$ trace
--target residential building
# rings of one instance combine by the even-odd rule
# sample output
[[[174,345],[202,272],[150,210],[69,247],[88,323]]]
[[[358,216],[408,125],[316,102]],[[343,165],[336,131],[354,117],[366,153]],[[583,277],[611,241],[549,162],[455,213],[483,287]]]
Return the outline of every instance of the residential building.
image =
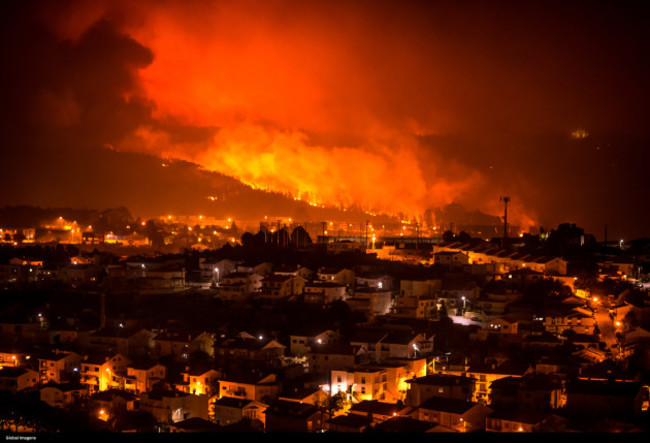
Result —
[[[303,293],[303,289],[307,281],[303,277],[288,275],[278,275],[270,274],[263,279],[261,285],[261,290],[258,296],[261,301],[268,304],[275,304],[289,299],[293,296],[301,295]]]
[[[444,426],[457,432],[470,432],[481,431],[485,429],[486,417],[494,411],[480,403],[462,400],[438,397],[434,396],[420,404],[417,410],[417,418],[422,421],[436,423]]]
[[[238,373],[240,374],[225,375],[219,382],[219,398],[226,397],[230,397],[255,401],[265,403],[277,398],[281,390],[281,384],[275,374],[262,375],[254,373]]]
[[[7,390],[14,394],[24,391],[33,390],[38,386],[39,380],[39,376],[38,372],[27,368],[13,367],[4,367],[0,369],[0,390]]]
[[[339,283],[315,281],[311,283],[306,283],[303,288],[304,294],[304,302],[311,303],[326,305],[338,300],[344,300],[346,297],[346,286]]]
[[[74,373],[78,373],[80,364],[82,357],[78,354],[74,352],[57,351],[52,352],[39,356],[39,378],[41,385],[49,382],[58,383],[63,383],[69,380]]]
[[[60,384],[56,383],[49,383],[40,388],[40,400],[52,407],[63,408],[67,408],[71,406],[87,395],[87,391],[85,387],[77,383],[64,383]]]
[[[410,386],[407,393],[406,401],[409,405],[418,406],[430,398],[435,397],[472,401],[476,387],[476,379],[469,377],[440,374],[434,374],[415,378],[406,381]]]
[[[80,376],[80,382],[87,387],[90,393],[107,390],[113,388],[124,389],[124,378],[127,374],[127,368],[131,360],[121,354],[114,354],[112,357],[100,355],[90,355],[84,358],[81,363]]]
[[[153,340],[156,334],[146,329],[140,328],[130,329],[118,327],[112,328],[108,328],[91,333],[89,345],[90,352],[109,353],[117,353],[132,357],[139,357],[147,355],[150,351],[154,349],[154,344]]]
[[[331,282],[345,285],[349,287],[354,285],[356,276],[352,270],[343,268],[333,268],[323,267],[318,270],[317,275],[317,280],[324,282]]]
[[[229,397],[222,397],[212,402],[212,414],[214,422],[222,426],[224,426],[240,422],[242,419],[259,420],[264,426],[265,422],[265,412],[269,405],[257,401],[239,398]]]
[[[175,391],[156,390],[150,392],[142,393],[140,397],[140,409],[151,413],[155,418],[158,423],[175,423],[195,417],[201,418],[205,420],[209,420],[209,397],[206,395],[196,395]]]
[[[183,378],[182,382],[176,384],[177,390],[196,395],[202,395],[204,394],[212,397],[219,394],[219,380],[223,374],[215,369],[189,368],[181,374]]]
[[[132,362],[127,365],[127,373],[125,379],[125,390],[138,394],[152,390],[156,385],[166,379],[167,375],[167,367],[154,361],[144,360],[140,361]]]
[[[338,342],[340,334],[332,330],[321,330],[314,327],[309,330],[297,331],[291,331],[290,336],[290,343],[289,350],[291,355],[298,356],[306,356],[312,348],[324,346],[328,344]]]
[[[270,404],[265,413],[266,424],[265,428],[268,433],[282,432],[295,433],[315,432],[324,428],[324,423],[328,418],[322,409],[313,405],[282,400],[276,400]]]
[[[370,418],[374,424],[383,422],[395,416],[402,416],[411,410],[411,408],[402,404],[383,402],[376,400],[363,400],[358,403],[353,405],[348,412],[350,416],[362,416]]]
[[[643,385],[638,382],[623,382],[574,379],[566,383],[566,409],[574,413],[587,414],[593,417],[606,416],[613,417],[613,416],[630,418],[638,416],[642,409],[644,390]]]
[[[219,286],[219,297],[224,300],[229,301],[241,301],[245,300],[250,296],[257,293],[261,290],[262,284],[263,276],[257,273],[243,272],[234,272],[225,276],[222,282]]]
[[[308,355],[310,372],[320,374],[328,374],[335,369],[344,369],[353,367],[357,364],[364,360],[365,354],[365,349],[361,346],[354,346],[343,343],[325,344],[321,346],[317,346],[310,348]]]

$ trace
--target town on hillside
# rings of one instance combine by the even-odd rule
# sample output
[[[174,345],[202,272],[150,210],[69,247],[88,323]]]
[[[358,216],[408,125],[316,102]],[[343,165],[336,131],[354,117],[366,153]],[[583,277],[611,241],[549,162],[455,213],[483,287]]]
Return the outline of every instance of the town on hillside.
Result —
[[[361,225],[353,236],[345,232],[345,225],[323,222],[310,227],[291,220],[258,222],[259,229],[236,228],[236,221],[166,220],[112,220],[103,230],[62,217],[32,228],[1,227],[0,266],[0,427],[5,432],[46,433],[86,431],[169,433],[275,432],[354,433],[378,432],[511,433],[560,432],[631,432],[648,430],[650,363],[650,240],[599,243],[572,224],[535,235],[523,232],[492,236],[444,228],[428,233],[404,221],[393,228]]]

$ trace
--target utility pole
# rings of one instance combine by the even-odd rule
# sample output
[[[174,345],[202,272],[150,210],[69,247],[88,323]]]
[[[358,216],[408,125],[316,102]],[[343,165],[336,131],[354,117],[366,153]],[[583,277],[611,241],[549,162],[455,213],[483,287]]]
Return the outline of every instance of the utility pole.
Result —
[[[103,331],[104,330],[106,326],[106,294],[105,292],[101,292],[100,297],[100,327]]]
[[[510,197],[508,196],[503,196],[505,197],[500,197],[500,200],[504,202],[504,226],[503,243],[502,247],[505,249],[507,246],[508,237],[508,233],[507,212],[508,204],[510,201]]]
[[[322,224],[322,229],[323,247],[324,253],[326,254],[327,245],[325,235],[326,222],[324,221],[320,224]]]
[[[365,222],[365,250],[369,249],[368,248],[368,228],[369,222],[367,219]]]

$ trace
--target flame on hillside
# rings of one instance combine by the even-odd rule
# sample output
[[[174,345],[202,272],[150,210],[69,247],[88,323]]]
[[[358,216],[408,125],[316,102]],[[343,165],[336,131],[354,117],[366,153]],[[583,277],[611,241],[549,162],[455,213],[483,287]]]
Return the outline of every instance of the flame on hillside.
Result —
[[[189,160],[208,170],[232,176],[254,188],[284,193],[314,206],[359,207],[369,213],[400,214],[408,218],[420,218],[426,210],[456,201],[497,215],[502,211],[484,203],[497,195],[480,172],[427,151],[425,163],[417,136],[450,132],[457,124],[454,112],[435,102],[450,102],[447,90],[460,81],[454,73],[442,73],[433,64],[422,60],[412,42],[420,38],[414,30],[397,35],[377,28],[362,5],[310,4],[271,2],[202,2],[188,7],[185,2],[107,2],[97,1],[49,12],[53,27],[63,40],[78,41],[87,29],[102,20],[110,21],[119,31],[153,52],[153,62],[134,72],[138,87],[125,96],[127,101],[138,98],[151,105],[151,121],[143,124],[115,148],[150,153],[169,159]],[[168,124],[218,128],[212,136],[199,141],[174,139],[167,128]],[[523,226],[533,218],[513,212],[513,223],[519,215]],[[444,51],[444,43],[431,41],[432,50]]]

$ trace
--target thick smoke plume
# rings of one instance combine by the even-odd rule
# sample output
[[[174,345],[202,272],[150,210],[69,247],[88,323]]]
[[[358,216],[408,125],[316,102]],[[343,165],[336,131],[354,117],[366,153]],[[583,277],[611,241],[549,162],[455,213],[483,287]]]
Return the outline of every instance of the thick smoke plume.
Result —
[[[191,3],[172,0],[137,2],[105,1],[36,4],[14,15],[2,41],[17,36],[27,43],[15,51],[17,69],[8,80],[20,83],[25,71],[34,76],[28,100],[18,96],[9,101],[51,142],[78,144],[98,143],[119,150],[143,152],[195,162],[206,169],[230,175],[256,187],[287,193],[316,205],[360,206],[368,211],[419,217],[428,209],[455,202],[493,214],[501,214],[500,195],[512,196],[510,221],[528,228],[550,206],[545,187],[555,186],[547,177],[534,177],[537,170],[552,170],[555,161],[543,153],[545,142],[530,142],[539,134],[569,134],[579,128],[610,130],[637,126],[617,97],[637,97],[624,106],[643,110],[648,91],[633,90],[643,77],[627,76],[625,85],[616,71],[591,72],[602,56],[614,57],[619,41],[605,46],[593,41],[594,35],[612,36],[600,28],[601,15],[593,16],[574,4],[561,11],[514,4],[497,12],[490,5],[473,4],[471,10],[432,2],[399,5],[394,2],[376,3],[371,10],[365,2],[208,1]],[[625,55],[616,55],[618,67],[635,63]],[[616,91],[598,87],[618,83]],[[607,10],[603,16],[619,18]]]

